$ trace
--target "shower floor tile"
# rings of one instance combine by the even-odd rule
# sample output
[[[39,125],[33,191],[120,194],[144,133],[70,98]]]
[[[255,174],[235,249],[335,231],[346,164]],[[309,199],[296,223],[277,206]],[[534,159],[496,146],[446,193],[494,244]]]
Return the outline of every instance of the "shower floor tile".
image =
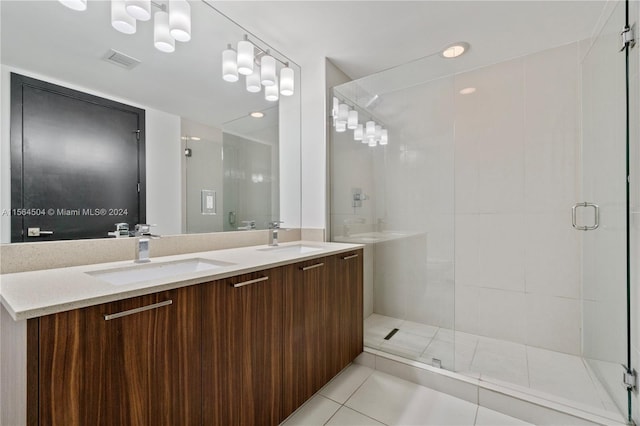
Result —
[[[583,358],[576,356],[533,347],[522,344],[490,338],[412,322],[376,314],[365,319],[365,345],[369,347],[423,362],[432,366],[433,358],[440,359],[444,368],[481,379],[519,388],[529,388],[532,394],[541,395],[550,395],[594,408],[601,411],[618,412],[609,395],[604,392],[602,386],[590,372]],[[389,340],[383,340],[395,328],[399,329]]]

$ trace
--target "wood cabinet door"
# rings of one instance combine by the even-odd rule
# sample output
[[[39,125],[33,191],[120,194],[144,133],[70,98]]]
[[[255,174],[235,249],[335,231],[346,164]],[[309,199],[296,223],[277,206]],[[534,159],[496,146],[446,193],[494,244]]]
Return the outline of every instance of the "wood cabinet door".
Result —
[[[342,368],[355,359],[363,350],[363,250],[336,255],[336,281],[340,287],[340,326],[339,331],[340,361]]]
[[[284,267],[284,299],[285,303],[284,316],[284,416],[288,416],[327,382],[327,368],[326,353],[331,349],[327,347],[327,338],[328,334],[326,321],[327,303],[326,293],[327,271],[332,258],[320,258]]]
[[[41,317],[39,321],[39,409],[40,425],[201,425],[200,310],[200,286],[192,286],[183,288]]]
[[[206,284],[203,289],[203,391],[204,425],[278,425],[282,420],[282,344],[283,312],[282,273],[280,267],[269,270],[235,277]]]

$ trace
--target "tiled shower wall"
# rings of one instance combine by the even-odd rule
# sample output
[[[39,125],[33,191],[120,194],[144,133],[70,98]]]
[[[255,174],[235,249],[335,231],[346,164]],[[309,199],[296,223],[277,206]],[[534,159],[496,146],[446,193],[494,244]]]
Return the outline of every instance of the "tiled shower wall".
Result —
[[[455,76],[455,227],[456,329],[572,354],[581,353],[580,234],[571,227],[571,206],[578,201],[578,176],[580,117],[580,45],[574,43]],[[470,95],[460,95],[459,90],[475,86],[476,92]]]

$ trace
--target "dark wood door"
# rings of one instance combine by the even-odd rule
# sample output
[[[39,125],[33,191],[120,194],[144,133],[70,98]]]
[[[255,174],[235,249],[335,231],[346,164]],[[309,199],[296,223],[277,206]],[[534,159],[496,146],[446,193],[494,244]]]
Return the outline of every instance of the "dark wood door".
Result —
[[[201,334],[200,286],[192,286],[184,288],[42,317],[39,320],[39,421],[43,425],[202,425],[200,348]],[[128,314],[121,317],[105,317],[119,313]]]
[[[132,225],[145,222],[144,110],[12,73],[11,132],[12,242],[108,237],[107,232],[114,230],[114,223],[125,222]],[[28,233],[30,229],[38,228],[46,233]]]
[[[207,284],[203,288],[203,391],[204,425],[277,425],[283,420],[282,407],[282,383],[283,293],[282,270],[277,268],[257,273],[247,274]]]
[[[284,299],[285,303],[284,318],[284,396],[284,416],[288,416],[326,383],[328,375],[327,370],[327,353],[333,349],[328,346],[327,312],[326,283],[332,258],[320,258],[285,267]]]

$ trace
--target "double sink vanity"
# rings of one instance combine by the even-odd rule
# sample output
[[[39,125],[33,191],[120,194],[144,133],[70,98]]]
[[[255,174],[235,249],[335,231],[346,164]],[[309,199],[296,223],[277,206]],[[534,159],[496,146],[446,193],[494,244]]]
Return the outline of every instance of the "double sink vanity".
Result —
[[[138,264],[128,261],[2,275],[2,418],[3,424],[53,425],[122,424],[171,425],[277,425],[363,351],[363,256],[362,245],[297,241],[274,247],[254,246],[154,258],[150,263]]]

